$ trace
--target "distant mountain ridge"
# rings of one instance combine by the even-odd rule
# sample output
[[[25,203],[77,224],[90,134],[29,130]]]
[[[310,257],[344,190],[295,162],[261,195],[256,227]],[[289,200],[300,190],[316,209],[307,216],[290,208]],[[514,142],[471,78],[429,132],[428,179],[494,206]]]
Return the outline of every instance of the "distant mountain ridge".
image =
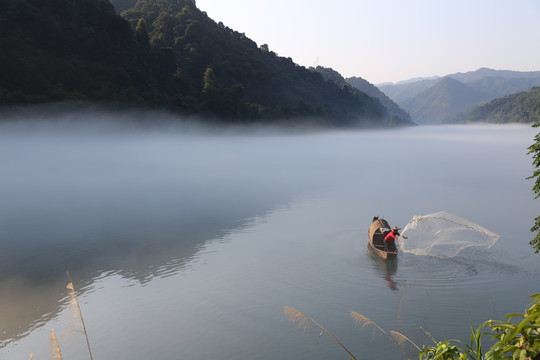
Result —
[[[456,73],[447,75],[455,79],[465,83],[469,83],[487,77],[497,77],[505,79],[534,78],[540,77],[540,71],[529,71],[525,72],[523,71],[501,70],[496,70],[488,68],[483,67],[476,70],[462,73]]]
[[[438,124],[451,113],[462,110],[489,99],[489,95],[464,84],[450,77],[445,77],[436,83],[435,85],[411,98],[402,102],[401,105],[405,110],[409,112],[414,121],[419,124]]]
[[[487,68],[481,68],[475,71],[453,74],[440,78],[421,79],[417,81],[407,81],[394,84],[382,84],[377,87],[386,94],[410,114],[413,121],[422,124],[437,124],[443,122],[454,114],[465,109],[499,97],[527,90],[540,85],[540,71],[523,72],[506,70],[495,70]]]
[[[440,80],[438,76],[437,78],[421,79],[416,81],[408,82],[402,82],[395,84],[389,84],[377,86],[380,90],[395,102],[399,104],[404,101],[411,98],[417,94],[428,89]]]

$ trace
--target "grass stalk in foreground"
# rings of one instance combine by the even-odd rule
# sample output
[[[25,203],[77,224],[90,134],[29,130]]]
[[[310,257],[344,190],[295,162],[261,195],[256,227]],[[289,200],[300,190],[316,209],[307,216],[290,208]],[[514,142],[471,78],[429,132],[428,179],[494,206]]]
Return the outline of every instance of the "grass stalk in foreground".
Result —
[[[362,325],[362,328],[373,325],[374,329],[374,335],[376,330],[378,330],[392,341],[396,347],[398,347],[408,360],[411,360],[404,348],[404,343],[409,343],[415,347],[418,351],[422,351],[416,344],[404,335],[398,332],[394,331],[387,332],[374,322],[368,318],[361,314],[350,310],[351,317],[358,323]],[[285,314],[291,322],[297,324],[299,328],[303,328],[304,332],[310,329],[312,323],[314,324],[322,330],[320,337],[323,333],[326,333],[350,355],[351,359],[358,360],[336,337],[320,324],[304,313],[294,308],[285,305],[284,310]]]
[[[362,325],[362,329],[363,328],[373,325],[374,329],[374,335],[376,330],[379,330],[382,334],[386,335],[403,354],[410,360],[410,358],[406,352],[403,346],[405,343],[409,343],[415,347],[419,351],[421,350],[414,342],[404,335],[396,331],[390,331],[390,333],[387,332],[377,324],[365,316],[357,312],[351,311],[350,310],[350,314],[354,321]]]
[[[322,330],[321,334],[326,333],[339,345],[350,355],[351,359],[358,360],[336,337],[320,324],[310,317],[304,313],[294,308],[285,305],[284,310],[285,314],[289,319],[292,322],[296,324],[305,331],[309,330],[312,323],[314,324]]]
[[[393,331],[387,332],[374,322],[363,315],[356,312],[350,311],[352,318],[364,328],[373,325],[374,333],[378,330],[389,338],[400,350],[410,360],[403,346],[407,342],[414,346],[419,352],[419,360],[426,360],[540,360],[540,293],[536,293],[530,296],[532,300],[524,313],[513,313],[506,316],[507,321],[488,320],[475,329],[471,323],[471,333],[469,344],[456,340],[437,341],[424,329],[425,334],[433,340],[434,346],[423,346],[421,350],[417,345],[408,338],[400,333]],[[305,314],[291,307],[285,307],[285,313],[290,320],[307,330],[312,322],[320,328],[329,335],[350,355],[352,359],[356,359],[344,345],[321,325]],[[481,338],[486,335],[490,336],[495,342],[485,354]],[[452,343],[461,344],[460,348]]]
[[[54,329],[51,329],[50,340],[50,359],[53,360],[63,360],[60,348]],[[29,359],[33,359],[33,355],[31,355]]]
[[[82,326],[83,333],[85,337],[88,349],[89,355],[91,360],[93,360],[93,358],[91,350],[84,320],[75,290],[69,273],[67,273],[69,280],[70,281],[66,287],[69,291],[68,293],[70,300],[69,305],[69,309],[73,310],[74,317],[79,318]]]

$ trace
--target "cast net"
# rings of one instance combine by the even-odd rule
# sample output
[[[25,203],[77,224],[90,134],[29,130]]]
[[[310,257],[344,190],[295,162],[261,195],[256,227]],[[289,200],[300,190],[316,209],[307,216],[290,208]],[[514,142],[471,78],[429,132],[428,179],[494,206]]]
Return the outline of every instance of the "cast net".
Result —
[[[484,246],[489,248],[497,242],[500,236],[476,224],[452,214],[445,212],[437,212],[413,217],[405,227],[402,232],[402,236],[399,243],[401,252],[440,257],[453,257],[466,248],[476,246]]]

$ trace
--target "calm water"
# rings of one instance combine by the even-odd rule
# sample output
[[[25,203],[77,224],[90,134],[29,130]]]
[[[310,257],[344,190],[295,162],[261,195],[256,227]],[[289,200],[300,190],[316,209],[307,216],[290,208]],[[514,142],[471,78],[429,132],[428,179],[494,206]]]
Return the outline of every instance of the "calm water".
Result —
[[[49,330],[55,328],[65,359],[88,359],[83,336],[72,329],[66,295],[67,269],[75,282],[95,359],[346,359],[344,350],[314,329],[305,334],[284,316],[283,306],[294,306],[327,327],[360,358],[405,359],[387,339],[357,325],[348,314],[349,309],[362,313],[387,330],[397,330],[421,345],[430,343],[421,326],[438,339],[453,338],[468,340],[470,326],[514,312],[522,312],[528,302],[527,296],[540,290],[540,261],[528,244],[533,235],[529,232],[539,204],[531,192],[531,159],[526,153],[536,131],[527,126],[457,126],[423,127],[378,132],[334,131],[287,135],[272,131],[212,131],[185,126],[137,130],[129,124],[106,126],[107,121],[117,120],[119,114],[88,113],[84,115],[65,114],[46,125],[0,124],[0,360],[49,358]],[[384,216],[392,225],[403,227],[413,216],[442,210],[457,214],[502,236],[492,249],[470,249],[449,260],[400,253],[397,263],[386,264],[367,255],[367,230],[374,215]],[[80,117],[96,126],[80,126],[69,122]]]

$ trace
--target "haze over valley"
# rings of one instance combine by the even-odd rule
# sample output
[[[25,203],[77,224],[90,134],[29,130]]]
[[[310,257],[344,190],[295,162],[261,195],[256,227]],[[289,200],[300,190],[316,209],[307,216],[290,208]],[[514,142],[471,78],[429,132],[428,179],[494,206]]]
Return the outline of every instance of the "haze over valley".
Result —
[[[387,330],[399,331],[420,346],[456,338],[468,344],[471,330],[487,320],[523,312],[531,295],[540,287],[540,269],[531,229],[539,214],[534,179],[540,148],[536,125],[540,120],[540,67],[540,38],[540,6],[536,0],[375,1],[371,2],[200,0],[0,0],[0,360],[60,358],[76,360],[97,359],[262,359],[326,360],[343,358],[376,359],[418,358],[418,348],[397,346],[356,323],[349,313],[355,310]],[[374,217],[385,218],[392,227],[404,228],[420,215],[444,212],[469,221],[499,239],[488,247],[466,247],[447,256],[399,248],[390,262],[375,254],[367,236]],[[292,306],[324,325],[351,351],[348,355],[324,332],[302,332],[283,313]],[[457,236],[438,245],[463,245],[463,237]]]
[[[446,76],[426,79],[416,79],[393,84],[381,84],[377,86],[402,108],[410,114],[413,121],[419,124],[438,124],[456,121],[461,112],[472,109],[475,105],[479,105],[494,99],[521,92],[525,92],[540,86],[540,71],[526,72],[495,70],[482,68],[477,70],[464,73],[451,74]],[[531,122],[538,121],[538,113],[535,117],[532,113],[530,118],[523,118],[521,122]],[[476,121],[489,121],[489,119],[476,119]],[[505,122],[504,116],[499,122]],[[355,79],[348,79],[352,84]],[[506,121],[511,121],[509,117]]]

